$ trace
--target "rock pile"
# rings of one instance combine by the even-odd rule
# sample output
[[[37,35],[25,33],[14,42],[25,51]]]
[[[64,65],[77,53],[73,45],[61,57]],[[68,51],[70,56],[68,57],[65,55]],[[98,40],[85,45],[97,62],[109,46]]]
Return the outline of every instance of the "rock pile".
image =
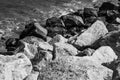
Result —
[[[25,24],[25,28],[20,34],[19,38],[9,38],[5,43],[7,52],[0,52],[0,80],[119,80],[120,78],[120,27],[119,29],[120,21],[120,16],[119,18],[120,12],[120,7],[113,4],[109,2],[104,2],[100,7],[96,8],[89,8],[79,9],[78,11],[57,17],[52,17],[46,20],[46,24],[44,27],[40,25],[37,21],[33,21],[33,22],[26,25]]]

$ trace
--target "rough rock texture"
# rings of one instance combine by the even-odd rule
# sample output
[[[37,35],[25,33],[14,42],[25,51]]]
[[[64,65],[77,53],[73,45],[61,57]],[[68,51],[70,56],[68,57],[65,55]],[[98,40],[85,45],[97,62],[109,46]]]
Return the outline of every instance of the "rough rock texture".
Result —
[[[39,73],[40,72],[32,71],[30,75],[28,76],[27,77],[25,80],[37,80]]]
[[[39,42],[38,45],[39,48],[43,50],[48,50],[53,51],[53,46],[46,42]]]
[[[37,47],[37,46],[24,42],[25,48],[24,49],[24,53],[29,59],[33,59],[38,52]]]
[[[55,35],[57,36],[53,37],[53,39],[49,41],[49,44],[53,45],[53,44],[58,42],[63,43],[67,42],[67,39],[65,38],[61,35]]]
[[[1,71],[0,76],[0,80],[22,80],[30,74],[32,69],[32,65],[30,61],[24,54],[20,53],[17,53],[19,54],[11,56],[6,56],[0,55],[0,73]]]
[[[97,21],[89,28],[83,33],[79,36],[78,35],[76,42],[75,40],[74,45],[78,46],[79,47],[89,46],[96,42],[99,38],[103,36],[107,33],[108,33],[108,29],[107,31],[106,27],[103,22],[98,20],[99,21]]]
[[[95,63],[85,58],[77,57],[73,56],[69,57],[71,56],[65,56],[67,57],[62,57],[54,61],[51,61],[47,63],[46,62],[44,66],[39,67],[40,71],[40,73],[38,79],[39,80],[111,80],[112,75],[113,71],[101,65]]]
[[[113,31],[103,37],[101,42],[100,43],[101,46],[110,46],[115,52],[118,56],[119,57],[120,57],[120,53],[119,55],[120,49],[120,40],[119,35],[120,37],[120,31]]]
[[[73,46],[71,44],[65,43],[55,43],[54,48],[54,52],[55,50],[54,55],[55,57],[66,56],[70,55],[73,56],[77,55],[78,54],[78,50]]]
[[[100,64],[105,63],[109,63],[117,59],[118,57],[111,47],[107,46],[103,46],[101,47],[94,52],[92,56],[93,59],[91,59],[97,62],[98,63],[102,63]]]

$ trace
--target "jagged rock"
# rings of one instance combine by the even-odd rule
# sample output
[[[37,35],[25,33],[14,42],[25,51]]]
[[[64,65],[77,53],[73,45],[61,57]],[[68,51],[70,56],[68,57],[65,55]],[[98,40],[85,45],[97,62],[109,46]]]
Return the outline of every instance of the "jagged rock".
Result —
[[[74,43],[75,46],[79,48],[82,47],[90,46],[94,43],[100,38],[106,34],[107,32],[108,34],[108,29],[107,31],[106,27],[103,22],[98,20],[99,21],[97,21],[89,28],[85,31],[79,36],[77,38],[75,42]]]
[[[88,48],[83,51],[80,51],[78,55],[76,56],[92,56],[92,54],[96,51],[94,49]]]
[[[75,27],[82,28],[84,23],[82,18],[80,16],[70,15],[64,15],[59,18],[62,19],[65,25],[65,28],[68,30],[73,29]]]
[[[16,54],[18,55],[8,56],[6,56],[0,55],[0,73],[1,71],[0,76],[0,80],[23,80],[25,78],[31,73],[32,69],[32,65],[30,61],[24,54],[20,53]]]
[[[40,73],[36,71],[32,71],[30,75],[28,76],[27,77],[25,80],[37,80],[39,74]]]
[[[24,49],[24,53],[29,59],[33,59],[38,52],[37,48],[38,47],[33,44],[31,44],[24,42],[25,48]]]
[[[99,11],[106,10],[116,10],[117,8],[118,7],[114,4],[109,2],[105,2],[100,6]]]
[[[53,59],[53,55],[51,51],[43,50],[42,50],[38,48],[38,52],[35,56],[31,61],[33,65],[37,65],[39,63],[43,60],[48,61]]]
[[[58,42],[60,43],[55,43],[54,46],[54,54],[55,58],[57,58],[63,56],[71,56],[69,55],[74,56],[78,54],[78,50],[73,46],[70,44],[66,43],[62,43]]]
[[[49,41],[49,44],[53,45],[53,44],[58,42],[63,43],[67,42],[67,39],[65,38],[61,35],[55,35],[57,36],[53,37],[53,39]]]
[[[104,36],[100,42],[100,45],[103,46],[110,46],[115,52],[118,56],[119,58],[120,56],[119,52],[120,54],[120,40],[119,35],[120,37],[120,31],[113,31],[111,32],[110,32],[106,35]]]
[[[39,41],[38,46],[41,50],[46,50],[53,51],[53,46],[46,42],[40,42]]]
[[[52,61],[51,61],[44,63],[44,65],[43,66],[39,66],[39,71],[40,73],[38,77],[38,80],[111,80],[113,71],[99,64],[94,63],[94,62],[89,60],[85,58],[73,56],[63,56],[65,57],[60,57],[59,59]],[[42,62],[41,65],[43,64]]]
[[[23,51],[23,50],[25,46],[24,45],[19,39],[15,38],[9,38],[5,43],[7,51],[15,51],[16,53],[22,51]]]
[[[89,26],[88,24],[92,24],[93,23],[97,20],[97,15],[98,17],[97,12],[97,10],[93,8],[84,8],[84,14],[83,12],[85,24]]]
[[[94,52],[92,56],[92,60],[96,61],[98,63],[102,63],[100,64],[105,63],[110,63],[118,58],[118,57],[111,47],[107,46],[103,46],[101,47]]]
[[[22,39],[28,36],[34,36],[42,39],[46,41],[47,31],[46,29],[41,26],[38,22],[32,22],[28,24],[25,26],[25,28],[20,35],[20,39]]]

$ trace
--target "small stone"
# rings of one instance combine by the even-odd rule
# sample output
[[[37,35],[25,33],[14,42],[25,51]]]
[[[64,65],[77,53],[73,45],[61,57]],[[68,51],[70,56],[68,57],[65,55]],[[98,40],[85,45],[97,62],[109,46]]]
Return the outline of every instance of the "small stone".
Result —
[[[54,44],[58,42],[62,43],[66,43],[67,41],[68,40],[61,35],[55,35],[57,36],[53,37],[53,39],[49,41],[49,44],[53,45]]]

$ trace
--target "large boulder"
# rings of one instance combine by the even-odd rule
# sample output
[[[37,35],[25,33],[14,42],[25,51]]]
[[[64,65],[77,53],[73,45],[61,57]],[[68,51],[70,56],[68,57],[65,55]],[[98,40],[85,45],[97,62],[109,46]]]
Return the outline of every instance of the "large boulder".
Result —
[[[55,58],[57,58],[63,56],[74,56],[78,54],[78,50],[73,46],[71,44],[65,43],[55,43],[54,46],[54,54]]]
[[[38,77],[38,80],[110,80],[112,79],[112,75],[113,71],[99,64],[94,63],[94,62],[89,60],[85,58],[73,56],[63,56],[65,57],[60,57],[59,59],[52,61],[47,62],[42,66],[39,66],[39,71],[40,73]],[[42,63],[40,64],[42,65]]]
[[[92,57],[92,60],[96,61],[96,62],[101,64],[104,63],[110,63],[118,58],[118,57],[111,47],[107,46],[103,46],[101,47],[95,51],[91,57]]]
[[[29,59],[22,53],[18,53],[17,55],[10,56],[6,56],[0,55],[0,73],[1,71],[0,76],[0,80],[23,80],[25,78],[31,73],[32,69],[32,65]]]
[[[98,20],[99,21],[97,21],[89,28],[85,31],[79,36],[77,38],[75,42],[74,43],[75,46],[79,48],[82,47],[90,46],[94,43],[99,39],[105,35],[107,32],[108,34],[108,29],[107,31],[106,27],[103,22]]]

